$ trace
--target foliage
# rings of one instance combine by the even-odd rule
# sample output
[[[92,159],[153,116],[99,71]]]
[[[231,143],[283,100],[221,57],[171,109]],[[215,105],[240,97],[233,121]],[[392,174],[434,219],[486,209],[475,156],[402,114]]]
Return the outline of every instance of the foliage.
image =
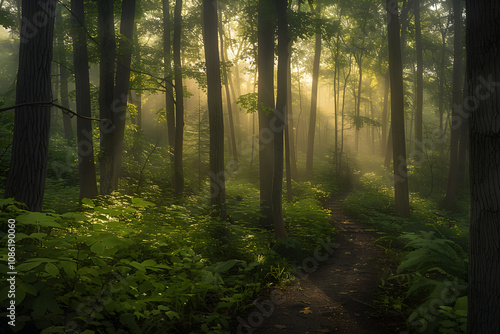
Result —
[[[344,202],[349,212],[368,221],[385,236],[379,239],[394,261],[391,267],[398,267],[396,272],[387,267],[387,274],[382,278],[380,286],[380,296],[376,302],[381,308],[394,310],[408,317],[408,327],[416,332],[463,333],[466,318],[463,312],[463,298],[466,294],[467,282],[467,235],[463,231],[462,222],[457,221],[450,213],[439,208],[437,203],[431,199],[421,197],[416,193],[410,194],[412,211],[410,218],[402,218],[393,216],[392,191],[382,176],[373,173],[362,173],[358,180],[360,188],[350,193]]]
[[[100,197],[95,200],[83,199],[80,212],[54,213],[33,213],[25,211],[21,205],[10,199],[0,201],[3,216],[16,217],[16,269],[19,273],[16,295],[19,330],[52,333],[64,332],[64,327],[98,333],[110,332],[147,333],[173,332],[188,333],[225,333],[233,315],[240,313],[250,306],[253,295],[268,284],[292,279],[290,263],[301,259],[317,245],[317,238],[331,234],[328,211],[322,210],[317,199],[305,198],[286,205],[284,213],[291,237],[283,245],[273,244],[273,232],[258,227],[259,191],[250,184],[228,182],[231,221],[221,221],[210,216],[210,207],[203,200],[205,193],[189,198],[182,206],[172,204],[160,206],[141,198],[116,194]],[[296,258],[285,258],[280,255],[285,249],[298,251]],[[8,288],[4,281],[0,286],[1,292]],[[5,303],[7,294],[3,293],[1,303]],[[4,260],[7,252],[2,248]],[[318,187],[314,192],[322,193]]]

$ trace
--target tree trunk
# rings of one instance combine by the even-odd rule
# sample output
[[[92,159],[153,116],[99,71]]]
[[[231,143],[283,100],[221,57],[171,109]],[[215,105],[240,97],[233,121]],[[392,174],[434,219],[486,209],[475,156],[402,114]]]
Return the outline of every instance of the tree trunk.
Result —
[[[500,57],[500,20],[500,8],[497,0],[485,0],[481,1],[466,1],[467,24],[466,28],[468,95],[472,109],[469,118],[471,207],[469,237],[468,316],[468,333],[481,334],[500,333],[500,174],[500,120],[498,116],[500,105],[499,91],[500,73],[499,61]]]
[[[382,114],[381,129],[381,156],[384,157],[386,156],[387,141],[388,123],[388,112],[389,98],[390,76],[389,69],[385,75],[384,92],[384,97]]]
[[[182,0],[176,0],[174,11],[174,23],[173,46],[174,75],[175,83],[175,98],[176,112],[175,116],[176,122],[174,154],[174,191],[177,196],[182,196],[184,190],[183,157],[183,139],[184,117],[183,90],[181,58],[181,51],[182,7]]]
[[[461,0],[453,0],[454,22],[454,56],[453,73],[452,96],[452,119],[450,129],[450,161],[447,188],[444,200],[444,204],[449,207],[455,205],[458,176],[458,148],[460,133],[460,126],[463,121],[458,113],[458,109],[462,103],[461,99],[462,77],[462,48],[461,39],[462,13]]]
[[[24,106],[16,108],[10,167],[6,182],[5,198],[12,197],[16,200],[25,203],[30,211],[42,211],[42,206],[47,168],[50,122],[50,106]],[[22,20],[20,40],[19,59],[16,93],[16,104],[51,101],[52,97],[51,86],[51,66],[53,51],[53,42],[55,7],[55,0],[41,0],[36,2],[29,0],[22,0]],[[33,26],[31,22],[47,22],[43,25]]]
[[[406,156],[404,120],[404,99],[402,69],[401,49],[399,32],[400,30],[397,3],[391,0],[387,0],[388,22],[389,63],[391,87],[391,119],[393,151],[394,184],[395,194],[395,214],[402,217],[408,217],[410,213],[409,204],[408,184]]]
[[[423,63],[422,40],[420,17],[420,0],[414,0],[415,30],[415,37],[417,57],[416,86],[416,101],[415,124],[415,150],[420,152],[423,148]]]
[[[290,42],[289,47],[288,53],[289,53],[288,59],[287,96],[287,103],[286,116],[285,141],[288,142],[288,151],[287,155],[290,161],[289,166],[287,161],[287,170],[290,169],[289,179],[296,179],[297,175],[296,150],[295,144],[294,121],[293,112],[291,76],[291,63],[290,59],[291,55],[291,50],[292,42]],[[291,200],[291,193],[288,199]]]
[[[210,135],[210,203],[216,207],[219,215],[222,219],[226,218],[225,200],[226,202],[224,167],[224,133],[220,67],[217,30],[217,5],[216,0],[203,0],[203,33],[205,53],[207,77],[207,92],[209,119]]]
[[[130,68],[133,51],[133,37],[135,10],[136,0],[122,0],[122,7],[120,29],[121,38],[118,45],[116,75],[116,80],[113,105],[114,121],[115,128],[113,142],[114,140],[113,151],[113,190],[118,190],[118,180],[120,175],[123,155],[124,137],[126,120],[127,104],[127,96],[129,91],[130,81]]]
[[[71,7],[73,15],[73,50],[75,77],[76,93],[76,110],[78,114],[82,116],[91,117],[91,99],[89,75],[88,62],[87,37],[84,24],[85,18],[84,4],[83,0],[71,0]],[[80,200],[87,198],[94,199],[98,194],[95,165],[94,160],[93,137],[91,120],[78,118],[77,123],[78,156],[79,168]]]
[[[55,24],[58,26],[60,31],[56,28],[56,36],[58,44],[60,44],[59,60],[60,88],[61,105],[65,107],[69,108],[68,87],[67,60],[66,53],[64,45],[64,36],[65,26],[63,23],[61,8],[58,7],[56,10],[56,20]],[[71,120],[71,116],[68,114],[63,112],[62,115],[63,120],[64,134],[66,139],[69,143],[74,139]],[[57,96],[57,92],[55,95]]]
[[[220,54],[222,65],[223,74],[225,79],[224,85],[225,89],[226,102],[228,113],[229,127],[231,146],[231,153],[233,157],[233,162],[236,168],[238,164],[238,157],[236,139],[235,134],[235,130],[233,118],[233,113],[230,95],[229,84],[229,79],[228,77],[229,73],[226,62],[224,44],[223,31],[222,16],[219,11],[219,19],[218,17],[219,27],[220,49],[221,50]]]
[[[175,142],[175,104],[173,88],[173,79],[171,45],[171,35],[170,12],[169,0],[162,0],[163,8],[163,45],[165,69],[165,85],[166,115],[168,138],[168,143],[171,153],[173,153]],[[173,168],[174,162],[173,154],[171,154],[171,163]],[[173,179],[173,173],[172,176],[172,184],[174,184]]]
[[[313,65],[312,90],[311,97],[311,105],[309,123],[309,127],[307,143],[306,170],[306,174],[308,178],[312,178],[313,170],[314,147],[314,143],[316,126],[317,102],[318,87],[319,75],[319,71],[321,51],[321,40],[322,38],[320,33],[316,31],[315,38],[315,51]],[[320,14],[320,6],[318,3],[316,10],[318,17]]]
[[[113,166],[112,161],[113,139],[113,133],[115,130],[113,108],[113,103],[115,56],[116,44],[114,26],[114,9],[112,0],[103,0],[97,2],[98,8],[98,17],[100,48],[100,64],[99,99],[100,118],[108,120],[100,123],[100,158],[99,162],[100,172],[100,191],[101,195],[109,195],[113,190]]]
[[[276,127],[274,134],[274,168],[272,194],[273,198],[272,203],[275,234],[276,239],[283,238],[287,238],[287,232],[285,228],[283,219],[282,200],[283,166],[283,138],[285,123],[287,101],[288,81],[288,42],[289,42],[287,22],[287,0],[276,0],[276,9],[278,21],[278,60],[277,83],[277,95],[276,108],[274,111],[274,123]]]
[[[362,68],[363,60],[363,54],[362,50],[359,54],[355,54],[354,57],[359,70],[359,76],[358,87],[357,98],[355,98],[356,103],[355,108],[355,116],[359,117],[360,115],[361,94],[362,86],[363,72]],[[358,153],[359,149],[359,131],[360,129],[356,127],[355,130],[355,152]]]
[[[269,0],[259,0],[258,19],[258,56],[257,60],[258,68],[258,94],[259,134],[259,140],[260,148],[259,153],[260,197],[261,224],[268,227],[273,226],[272,199],[272,179],[273,162],[274,134],[271,128],[272,111],[274,110],[274,35],[269,32],[274,31],[274,8],[273,3]]]

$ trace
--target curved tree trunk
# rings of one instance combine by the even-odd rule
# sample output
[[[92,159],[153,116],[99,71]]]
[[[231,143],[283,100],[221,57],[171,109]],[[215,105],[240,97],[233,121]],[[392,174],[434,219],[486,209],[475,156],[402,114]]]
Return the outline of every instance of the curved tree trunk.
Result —
[[[12,197],[21,202],[25,203],[30,211],[42,211],[42,206],[47,168],[50,122],[50,106],[24,106],[15,109],[14,132],[12,146],[12,152],[9,171],[6,182],[5,197]],[[51,86],[51,64],[52,60],[55,7],[55,0],[42,0],[38,1],[22,0],[22,18],[21,35],[16,93],[16,104],[51,101],[52,97]],[[39,22],[43,19],[47,24],[35,27],[30,22]]]

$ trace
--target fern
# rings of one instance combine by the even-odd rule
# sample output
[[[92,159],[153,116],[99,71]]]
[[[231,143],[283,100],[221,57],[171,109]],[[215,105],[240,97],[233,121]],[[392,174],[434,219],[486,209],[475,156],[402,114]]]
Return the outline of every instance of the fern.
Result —
[[[414,249],[407,254],[397,270],[398,273],[409,271],[419,272],[423,275],[434,273],[444,275],[451,279],[456,278],[465,280],[467,272],[467,254],[459,245],[452,241],[447,239],[435,238],[433,231],[427,232],[421,230],[419,234],[413,233],[404,233],[399,239],[407,241],[406,247]]]

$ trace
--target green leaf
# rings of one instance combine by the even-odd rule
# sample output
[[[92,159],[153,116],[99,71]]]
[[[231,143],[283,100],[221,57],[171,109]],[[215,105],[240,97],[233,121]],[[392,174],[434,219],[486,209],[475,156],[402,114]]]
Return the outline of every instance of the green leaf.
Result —
[[[175,317],[178,320],[180,320],[180,317],[178,313],[170,310],[170,311],[165,312],[165,314],[170,318],[168,319],[173,320]]]
[[[87,198],[83,198],[81,201],[81,203],[92,208],[96,207],[95,206],[95,205],[92,200]]]
[[[27,263],[23,263],[17,266],[16,265],[16,270],[20,272],[28,271],[32,269],[37,267],[38,266],[44,262],[25,262]]]
[[[154,206],[154,204],[150,202],[140,198],[132,198],[132,205],[140,207],[143,207]]]
[[[35,239],[42,240],[48,235],[45,233],[31,233],[29,237]]]
[[[127,313],[121,315],[119,320],[121,324],[132,330],[133,333],[141,333],[141,330],[136,321],[135,315]]]
[[[47,263],[45,266],[45,271],[51,275],[53,277],[57,277],[59,274],[60,273],[58,268],[55,264],[51,263]]]
[[[17,217],[18,222],[28,225],[38,225],[42,227],[51,227],[62,228],[61,224],[56,223],[56,217],[54,216],[43,213],[37,212],[29,212],[31,213],[24,214]]]

